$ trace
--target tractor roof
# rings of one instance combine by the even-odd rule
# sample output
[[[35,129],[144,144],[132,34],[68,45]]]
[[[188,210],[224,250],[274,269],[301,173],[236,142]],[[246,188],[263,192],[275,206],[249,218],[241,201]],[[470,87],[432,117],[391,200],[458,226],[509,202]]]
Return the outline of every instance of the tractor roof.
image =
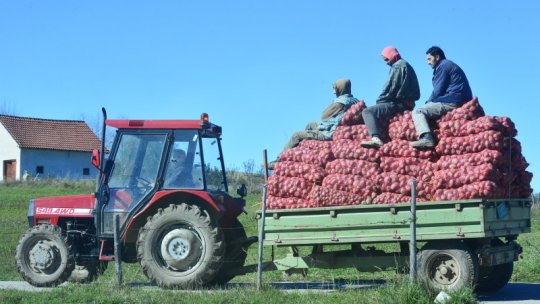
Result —
[[[210,123],[205,123],[201,120],[139,120],[128,119],[124,120],[106,120],[106,125],[116,128],[123,129],[206,129],[208,125],[213,125]]]
[[[155,129],[190,129],[203,130],[203,135],[206,137],[220,137],[223,129],[219,126],[209,122],[206,115],[205,119],[197,120],[134,120],[130,119],[120,120],[106,120],[106,125],[112,127],[120,129],[144,129],[148,130]]]

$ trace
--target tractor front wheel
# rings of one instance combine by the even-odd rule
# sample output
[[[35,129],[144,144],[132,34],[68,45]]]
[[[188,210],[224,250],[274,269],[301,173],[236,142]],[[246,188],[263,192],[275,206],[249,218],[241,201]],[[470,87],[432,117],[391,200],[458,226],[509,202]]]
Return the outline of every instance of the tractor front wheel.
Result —
[[[20,239],[16,249],[16,259],[17,269],[23,279],[32,285],[38,287],[49,287],[56,286],[66,281],[72,272],[75,266],[74,257],[71,244],[67,238],[62,232],[61,228],[54,225],[45,224],[35,226],[29,229]]]
[[[137,257],[146,276],[157,285],[164,288],[191,288],[209,284],[217,274],[222,265],[225,252],[225,244],[222,233],[208,213],[195,206],[184,204],[172,205],[164,209],[159,209],[157,213],[150,218],[140,232],[137,243]]]

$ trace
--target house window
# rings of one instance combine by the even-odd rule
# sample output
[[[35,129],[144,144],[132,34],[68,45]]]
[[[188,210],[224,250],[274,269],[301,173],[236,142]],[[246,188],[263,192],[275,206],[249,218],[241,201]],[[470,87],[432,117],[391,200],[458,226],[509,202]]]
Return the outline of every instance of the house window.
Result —
[[[90,175],[90,171],[89,168],[83,168],[83,175],[86,176]]]
[[[36,169],[36,174],[43,174],[44,172],[44,166],[37,166]]]

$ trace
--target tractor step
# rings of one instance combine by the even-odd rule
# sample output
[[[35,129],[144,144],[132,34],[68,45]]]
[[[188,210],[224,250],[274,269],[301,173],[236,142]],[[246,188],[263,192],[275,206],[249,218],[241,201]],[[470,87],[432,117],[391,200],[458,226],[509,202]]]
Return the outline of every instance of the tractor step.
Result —
[[[99,260],[102,261],[113,261],[114,259],[114,247],[111,241],[103,240],[102,239],[101,243],[99,255]]]

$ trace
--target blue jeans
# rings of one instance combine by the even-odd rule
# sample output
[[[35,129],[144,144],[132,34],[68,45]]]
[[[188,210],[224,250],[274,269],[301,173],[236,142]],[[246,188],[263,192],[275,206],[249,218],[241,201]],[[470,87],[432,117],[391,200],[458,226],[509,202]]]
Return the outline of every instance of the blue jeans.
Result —
[[[380,135],[379,128],[379,121],[386,121],[393,116],[399,113],[404,111],[404,105],[399,101],[393,102],[379,103],[367,108],[362,111],[362,115],[363,119],[368,131],[371,136],[377,135],[378,136]]]
[[[436,119],[442,116],[457,107],[455,104],[438,102],[427,102],[424,106],[417,108],[412,111],[412,117],[418,137],[425,133],[430,133],[431,131],[428,120]]]

